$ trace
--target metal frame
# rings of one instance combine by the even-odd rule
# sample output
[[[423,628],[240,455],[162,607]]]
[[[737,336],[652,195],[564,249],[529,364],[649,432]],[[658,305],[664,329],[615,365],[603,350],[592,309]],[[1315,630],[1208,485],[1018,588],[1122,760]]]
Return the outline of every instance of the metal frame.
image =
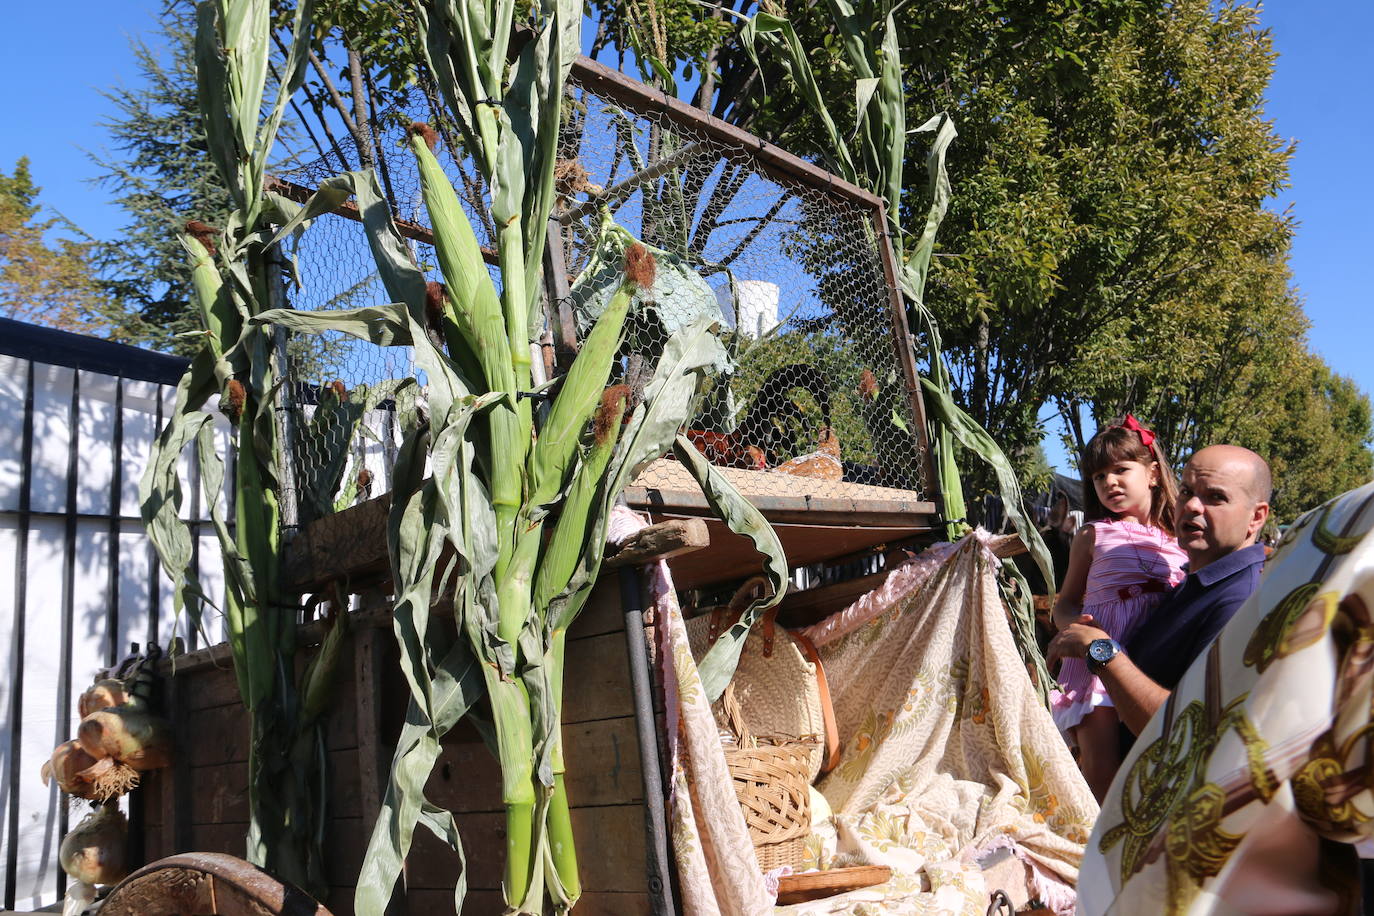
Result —
[[[833,195],[868,210],[872,215],[872,225],[889,294],[888,308],[892,325],[892,343],[903,372],[916,429],[917,445],[921,452],[922,495],[931,497],[943,515],[943,494],[939,492],[928,435],[927,418],[910,331],[898,281],[895,252],[887,228],[886,205],[882,198],[824,169],[754,135],[589,58],[580,56],[571,69],[572,82],[636,111],[654,114],[723,144],[742,148],[759,162],[760,171],[784,185],[801,186]]]
[[[26,361],[21,437],[21,475],[17,510],[0,510],[0,515],[15,518],[17,541],[14,563],[14,637],[8,657],[13,688],[9,705],[10,768],[5,785],[7,815],[3,828],[7,839],[2,908],[12,910],[16,906],[18,854],[20,842],[19,807],[21,783],[36,774],[37,762],[22,760],[25,655],[27,642],[28,550],[34,520],[63,520],[62,598],[57,709],[58,733],[53,744],[66,739],[66,714],[73,706],[72,666],[77,533],[81,523],[102,522],[109,538],[106,605],[107,637],[103,657],[108,665],[116,662],[121,648],[115,644],[118,631],[120,534],[125,523],[143,525],[140,517],[123,515],[119,512],[123,486],[122,461],[125,436],[122,416],[125,381],[139,381],[174,387],[188,364],[184,359],[6,319],[0,319],[0,354]],[[36,374],[38,363],[73,370],[73,384],[67,415],[70,437],[67,454],[64,511],[58,512],[32,509]],[[112,450],[115,457],[107,512],[81,512],[76,509],[80,450],[81,372],[111,376],[115,386]],[[157,635],[158,562],[150,544],[148,549],[150,602],[149,637]],[[65,805],[58,810],[59,837],[68,831],[68,811]],[[56,892],[60,896],[65,890],[66,874],[54,867]],[[162,398],[158,397],[157,426],[162,422]],[[193,532],[198,536],[200,522],[192,519]]]

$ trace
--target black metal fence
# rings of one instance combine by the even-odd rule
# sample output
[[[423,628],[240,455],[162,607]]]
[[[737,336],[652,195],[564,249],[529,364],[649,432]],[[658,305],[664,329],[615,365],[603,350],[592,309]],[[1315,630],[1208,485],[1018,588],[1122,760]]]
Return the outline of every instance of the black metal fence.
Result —
[[[33,908],[51,903],[63,894],[66,879],[57,862],[57,847],[68,828],[69,810],[55,785],[43,787],[39,771],[55,746],[75,735],[75,699],[99,669],[113,664],[135,644],[167,643],[177,631],[169,592],[139,518],[137,490],[151,443],[172,407],[176,383],[187,365],[183,359],[0,318],[0,641],[8,665],[0,686],[0,866],[4,909]],[[205,518],[193,461],[183,464],[188,519],[192,520],[201,571],[213,595],[220,577],[219,554]]]

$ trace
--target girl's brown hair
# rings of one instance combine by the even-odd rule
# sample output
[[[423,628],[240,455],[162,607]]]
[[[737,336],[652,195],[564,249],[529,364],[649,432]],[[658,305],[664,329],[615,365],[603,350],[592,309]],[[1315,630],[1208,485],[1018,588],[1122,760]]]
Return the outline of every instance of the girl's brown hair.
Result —
[[[1178,491],[1175,477],[1161,450],[1157,439],[1150,432],[1151,444],[1146,446],[1141,431],[1125,428],[1123,418],[1117,418],[1108,426],[1100,430],[1086,445],[1080,461],[1085,521],[1092,521],[1115,517],[1101,503],[1092,480],[1094,474],[1102,469],[1124,461],[1133,461],[1149,467],[1153,463],[1156,467],[1157,482],[1153,489],[1148,523],[1171,533],[1174,531],[1175,507]]]

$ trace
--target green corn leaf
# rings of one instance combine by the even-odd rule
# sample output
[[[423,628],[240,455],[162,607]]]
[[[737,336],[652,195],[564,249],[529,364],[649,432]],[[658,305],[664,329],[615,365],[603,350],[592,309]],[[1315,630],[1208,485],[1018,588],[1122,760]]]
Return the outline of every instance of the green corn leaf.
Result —
[[[772,594],[751,602],[734,625],[721,636],[698,665],[704,691],[711,702],[719,698],[732,678],[749,631],[762,613],[780,602],[786,591],[788,579],[788,566],[785,554],[776,533],[757,508],[738,492],[725,475],[707,461],[689,440],[679,434],[674,444],[674,454],[697,481],[714,513],[728,524],[731,530],[750,539],[764,560],[764,572]]]
[[[711,364],[720,345],[714,331],[716,323],[700,318],[668,339],[653,375],[645,387],[642,400],[626,423],[590,513],[591,526],[575,570],[564,588],[548,601],[547,619],[552,630],[566,630],[589,597],[604,554],[606,533],[613,504],[628,483],[644,466],[671,450],[678,431],[687,417],[701,377]]]
[[[438,736],[449,730],[480,698],[484,689],[478,662],[465,640],[457,640],[439,663],[431,688],[433,719],[424,712],[412,696],[398,742],[380,813],[372,832],[357,883],[354,904],[357,916],[382,916],[410,849],[415,826],[421,821],[458,852],[462,866],[455,903],[460,912],[467,875],[461,840],[450,815],[426,802],[423,791],[441,751]]]
[[[164,570],[171,581],[175,614],[187,608],[193,627],[201,627],[201,603],[208,600],[191,566],[193,553],[190,531],[181,518],[182,490],[178,470],[180,457],[185,447],[196,439],[201,426],[209,422],[210,417],[198,409],[216,391],[213,356],[203,349],[193,359],[177,387],[174,406],[167,425],[159,434],[152,447],[147,465],[139,483],[140,511],[147,531],[156,548]]]
[[[202,1],[197,8],[197,25],[195,47],[198,95],[207,142],[207,149],[236,205],[242,206],[245,200],[242,178],[237,167],[239,160],[239,146],[236,142],[227,85],[227,72],[217,33],[216,25],[218,17],[216,4]]]
[[[994,469],[1005,504],[1005,508],[1023,542],[1044,576],[1048,587],[1052,594],[1055,584],[1053,565],[1048,551],[1036,527],[1029,522],[1021,508],[1023,504],[1020,487],[1010,462],[989,434],[953,402],[948,392],[923,377],[922,382],[929,407],[965,448],[983,458]]]

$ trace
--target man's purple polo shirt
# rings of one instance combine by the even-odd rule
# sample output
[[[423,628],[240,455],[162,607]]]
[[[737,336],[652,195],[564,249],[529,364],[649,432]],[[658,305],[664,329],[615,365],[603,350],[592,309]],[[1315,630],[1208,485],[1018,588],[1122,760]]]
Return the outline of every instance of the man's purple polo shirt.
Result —
[[[1172,691],[1195,659],[1206,649],[1248,597],[1257,589],[1265,557],[1264,547],[1256,543],[1229,554],[1188,575],[1149,616],[1125,644],[1126,653],[1138,668],[1158,684]]]

